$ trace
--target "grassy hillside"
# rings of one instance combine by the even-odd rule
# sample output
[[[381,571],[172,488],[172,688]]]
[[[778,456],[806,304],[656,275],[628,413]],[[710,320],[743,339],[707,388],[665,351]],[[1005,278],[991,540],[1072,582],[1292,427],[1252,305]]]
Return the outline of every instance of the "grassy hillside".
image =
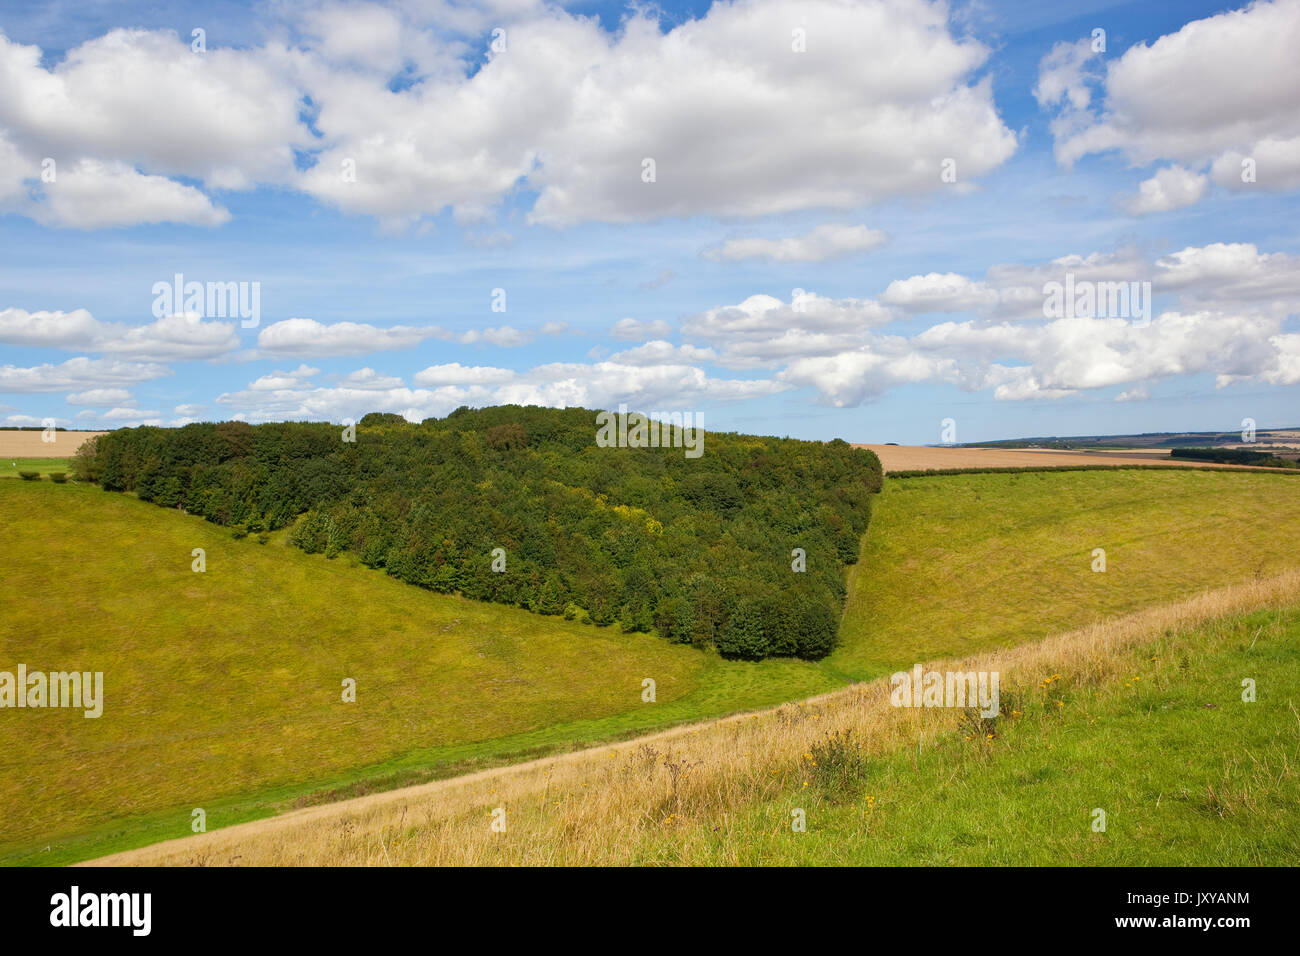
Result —
[[[1300,687],[1300,608],[1286,611],[1248,614],[1166,637],[1119,656],[1107,680],[1093,687],[1075,671],[1047,692],[1027,683],[1018,690],[1019,715],[999,720],[992,740],[958,727],[926,743],[858,761],[852,772],[832,776],[815,766],[806,772],[814,796],[800,803],[798,788],[741,809],[727,839],[710,841],[699,824],[673,838],[650,839],[641,851],[646,861],[683,862],[680,846],[695,844],[690,863],[759,864],[1125,866],[1300,866],[1300,736],[1295,688]],[[790,805],[804,803],[810,823],[805,840],[790,839]],[[1264,690],[1253,704],[1241,700],[1244,675]],[[1104,810],[1105,832],[1092,831],[1095,809]]]
[[[191,808],[205,807],[212,827],[282,809],[314,789],[342,788],[377,777],[408,781],[472,768],[506,755],[516,756],[825,690],[832,682],[812,665],[796,661],[730,662],[647,635],[630,635],[423,591],[341,558],[332,561],[287,547],[279,534],[264,546],[209,523],[86,486],[13,481],[0,484],[0,525],[7,529],[0,570],[5,586],[0,669],[104,671],[106,701],[102,718],[56,709],[0,711],[0,854],[13,863],[49,846],[49,862],[188,833]],[[341,702],[343,678],[357,681],[357,703]],[[656,680],[657,703],[642,703],[642,679]],[[206,573],[191,571],[193,548],[206,550]]]
[[[106,716],[94,721],[63,711],[0,711],[0,862],[62,862],[187,834],[192,807],[206,808],[211,829],[309,804],[437,778],[671,725],[796,700],[931,658],[1012,644],[1274,570],[1297,561],[1298,498],[1283,476],[1180,471],[961,476],[888,482],[878,502],[862,560],[852,579],[841,650],[818,664],[799,661],[729,662],[690,647],[423,591],[361,566],[345,553],[332,560],[287,546],[280,531],[264,546],[194,517],[81,485],[0,481],[0,513],[8,546],[0,551],[4,635],[0,643],[0,668],[104,670],[107,686]],[[1108,548],[1108,573],[1090,571],[1093,541]],[[357,704],[339,700],[343,677],[358,681]],[[657,703],[640,702],[644,677],[657,680]],[[207,551],[207,573],[190,571],[195,546]]]
[[[19,480],[21,471],[35,471],[41,474],[43,480],[47,480],[50,472],[62,472],[66,474],[70,471],[68,458],[11,458],[0,459],[0,477],[10,477]]]
[[[960,475],[887,481],[876,506],[862,559],[849,570],[850,589],[839,644],[828,663],[858,680],[909,666],[922,656],[954,656],[1023,642],[1217,586],[1300,565],[1300,489],[1285,475],[1199,471],[1117,471]],[[1094,548],[1105,549],[1106,572],[1092,571]]]
[[[1300,731],[1294,691],[1300,684],[1300,572],[1292,571],[1030,644],[957,661],[931,663],[930,668],[1000,672],[1002,713],[979,725],[959,709],[893,708],[886,679],[798,704],[538,763],[363,799],[139,851],[109,862],[144,864],[444,865],[449,864],[732,864],[1297,865],[1300,861]],[[1243,702],[1242,678],[1256,681],[1256,700]],[[1104,830],[1093,830],[1096,809],[1105,811]],[[792,827],[797,810],[805,817],[804,833]],[[506,829],[493,831],[494,811]]]

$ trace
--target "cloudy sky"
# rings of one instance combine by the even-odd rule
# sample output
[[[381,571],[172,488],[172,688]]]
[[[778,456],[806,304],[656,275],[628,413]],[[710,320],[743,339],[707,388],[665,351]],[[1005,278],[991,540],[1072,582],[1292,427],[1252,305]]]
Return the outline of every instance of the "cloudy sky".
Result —
[[[6,0],[0,29],[0,423],[96,428],[200,420],[350,419],[379,409],[417,420],[469,406],[509,402],[703,412],[707,428],[865,441],[938,442],[942,418],[957,421],[957,440],[1098,433],[1300,425],[1300,0],[1239,6],[1010,0],[764,0],[652,4],[484,0],[71,3]],[[1065,282],[1151,290],[1147,307],[1046,310],[1045,287]],[[224,293],[243,288],[245,312],[220,314]],[[171,295],[178,275],[204,295]]]

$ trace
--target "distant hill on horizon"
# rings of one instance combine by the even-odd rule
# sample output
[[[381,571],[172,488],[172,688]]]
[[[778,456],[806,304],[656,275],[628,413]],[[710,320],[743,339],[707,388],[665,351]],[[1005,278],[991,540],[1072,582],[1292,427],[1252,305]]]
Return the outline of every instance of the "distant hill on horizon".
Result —
[[[1069,449],[1092,448],[1153,448],[1204,444],[1211,446],[1233,446],[1245,444],[1275,444],[1300,446],[1300,425],[1282,428],[1256,429],[1253,442],[1243,442],[1242,431],[1202,431],[1156,432],[1132,434],[1077,436],[1044,436],[962,443],[959,447],[986,448],[1052,448]]]

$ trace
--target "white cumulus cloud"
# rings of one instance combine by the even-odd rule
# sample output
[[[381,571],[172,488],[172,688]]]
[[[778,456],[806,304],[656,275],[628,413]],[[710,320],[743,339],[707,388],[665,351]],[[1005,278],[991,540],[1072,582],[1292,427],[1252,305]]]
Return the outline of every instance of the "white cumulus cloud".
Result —
[[[780,239],[746,238],[727,240],[720,247],[703,252],[704,257],[716,261],[738,261],[750,259],[766,259],[779,262],[819,262],[875,249],[887,241],[886,233],[860,225],[824,224],[801,236]]]

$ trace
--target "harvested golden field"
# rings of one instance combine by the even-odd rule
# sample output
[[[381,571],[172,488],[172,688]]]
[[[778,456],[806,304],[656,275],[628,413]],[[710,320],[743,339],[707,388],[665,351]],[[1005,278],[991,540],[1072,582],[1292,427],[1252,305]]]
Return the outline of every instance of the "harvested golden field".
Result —
[[[868,444],[855,444],[877,454],[885,471],[1017,467],[1076,467],[1084,465],[1170,465],[1186,467],[1190,463],[1170,461],[1168,449],[1145,451],[1087,451],[911,446]],[[1198,462],[1195,467],[1241,467]]]
[[[619,865],[655,863],[965,862],[997,856],[1000,862],[1111,862],[1160,852],[1172,860],[1241,861],[1275,865],[1297,862],[1294,816],[1296,726],[1286,685],[1297,666],[1295,639],[1300,620],[1293,610],[1300,594],[1300,571],[1292,570],[1024,645],[926,666],[927,670],[999,672],[1003,713],[973,732],[970,713],[957,708],[891,707],[889,679],[874,680],[806,701],[543,760],[309,809],[106,857],[98,865]],[[1088,806],[1111,805],[1117,838],[1096,840],[1087,833]],[[1243,672],[1258,676],[1271,695],[1251,705],[1237,701]],[[1187,754],[1165,744],[1153,751],[1141,735],[1202,741]],[[791,833],[791,814],[807,814],[808,830]],[[990,815],[1000,831],[971,840]],[[918,785],[926,806],[899,792]],[[1212,782],[1194,793],[1193,773]],[[948,840],[938,830],[966,833],[966,839]],[[1157,723],[1134,734],[1134,719]],[[1024,840],[1026,830],[1041,831],[1044,840]],[[1040,759],[1045,765],[1029,774],[1024,766]],[[1202,813],[1205,798],[1220,810]]]
[[[75,454],[82,443],[93,438],[106,433],[101,431],[58,431],[53,433],[54,441],[45,443],[42,439],[43,432],[39,430],[0,430],[0,458],[68,458]]]

